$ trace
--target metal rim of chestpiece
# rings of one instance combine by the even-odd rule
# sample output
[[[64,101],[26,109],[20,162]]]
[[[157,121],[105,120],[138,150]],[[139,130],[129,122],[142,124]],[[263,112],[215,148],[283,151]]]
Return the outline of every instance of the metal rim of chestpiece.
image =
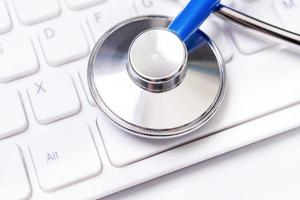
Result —
[[[149,138],[157,139],[172,138],[190,133],[196,130],[205,124],[215,113],[221,104],[225,91],[226,84],[224,62],[220,53],[216,46],[203,32],[199,31],[201,38],[201,43],[188,53],[188,57],[181,61],[186,64],[185,68],[177,67],[180,73],[176,75],[179,79],[173,87],[166,84],[167,88],[163,90],[152,90],[140,84],[135,80],[137,73],[132,71],[133,67],[130,64],[129,51],[137,37],[142,33],[155,28],[166,30],[172,19],[165,16],[141,16],[124,21],[116,25],[102,36],[96,44],[92,52],[89,60],[87,73],[89,88],[98,108],[116,125],[123,130],[134,135]],[[170,77],[175,77],[173,72]]]

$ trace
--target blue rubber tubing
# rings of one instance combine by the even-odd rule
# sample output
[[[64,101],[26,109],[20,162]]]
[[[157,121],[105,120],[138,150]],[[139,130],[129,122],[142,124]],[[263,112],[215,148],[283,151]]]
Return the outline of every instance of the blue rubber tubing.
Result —
[[[216,8],[219,4],[221,0],[191,0],[187,5],[175,19],[171,23],[168,28],[170,30],[176,33],[182,41],[186,42],[189,38],[200,26],[206,19]]]

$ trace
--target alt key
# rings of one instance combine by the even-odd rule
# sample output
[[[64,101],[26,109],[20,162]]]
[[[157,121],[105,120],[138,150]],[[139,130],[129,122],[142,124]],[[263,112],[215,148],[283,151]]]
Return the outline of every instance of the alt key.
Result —
[[[99,174],[101,170],[101,163],[88,126],[83,123],[71,123],[73,124],[64,123],[64,124],[53,126],[55,127],[47,128],[46,132],[38,134],[33,140],[30,145],[30,148],[33,160],[40,185],[43,190],[47,192],[51,192],[70,185],[82,180],[93,177]]]

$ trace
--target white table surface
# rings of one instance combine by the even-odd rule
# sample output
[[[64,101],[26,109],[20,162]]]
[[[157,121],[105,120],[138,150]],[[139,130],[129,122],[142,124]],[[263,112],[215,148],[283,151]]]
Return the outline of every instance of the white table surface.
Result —
[[[187,200],[193,199],[214,200],[266,200],[270,199],[275,200],[300,200],[300,128],[243,148],[216,158],[198,164],[173,173],[138,186],[126,190],[105,198],[104,200],[178,200],[184,199]]]

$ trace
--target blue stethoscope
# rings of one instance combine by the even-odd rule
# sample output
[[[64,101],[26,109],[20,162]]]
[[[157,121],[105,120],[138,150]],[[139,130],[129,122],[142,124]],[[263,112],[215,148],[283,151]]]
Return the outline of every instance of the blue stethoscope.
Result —
[[[220,0],[191,0],[179,15],[173,20],[166,16],[141,16],[127,20],[116,25],[104,34],[96,44],[91,54],[88,66],[88,80],[91,93],[98,107],[107,119],[111,120],[117,127],[129,133],[139,136],[158,139],[175,137],[193,133],[208,122],[217,111],[221,104],[226,90],[226,73],[224,61],[217,47],[211,39],[198,28],[212,12],[224,19],[242,25],[252,31],[258,33],[279,43],[293,48],[299,51],[300,43],[300,35],[263,22],[227,7],[220,4]]]

